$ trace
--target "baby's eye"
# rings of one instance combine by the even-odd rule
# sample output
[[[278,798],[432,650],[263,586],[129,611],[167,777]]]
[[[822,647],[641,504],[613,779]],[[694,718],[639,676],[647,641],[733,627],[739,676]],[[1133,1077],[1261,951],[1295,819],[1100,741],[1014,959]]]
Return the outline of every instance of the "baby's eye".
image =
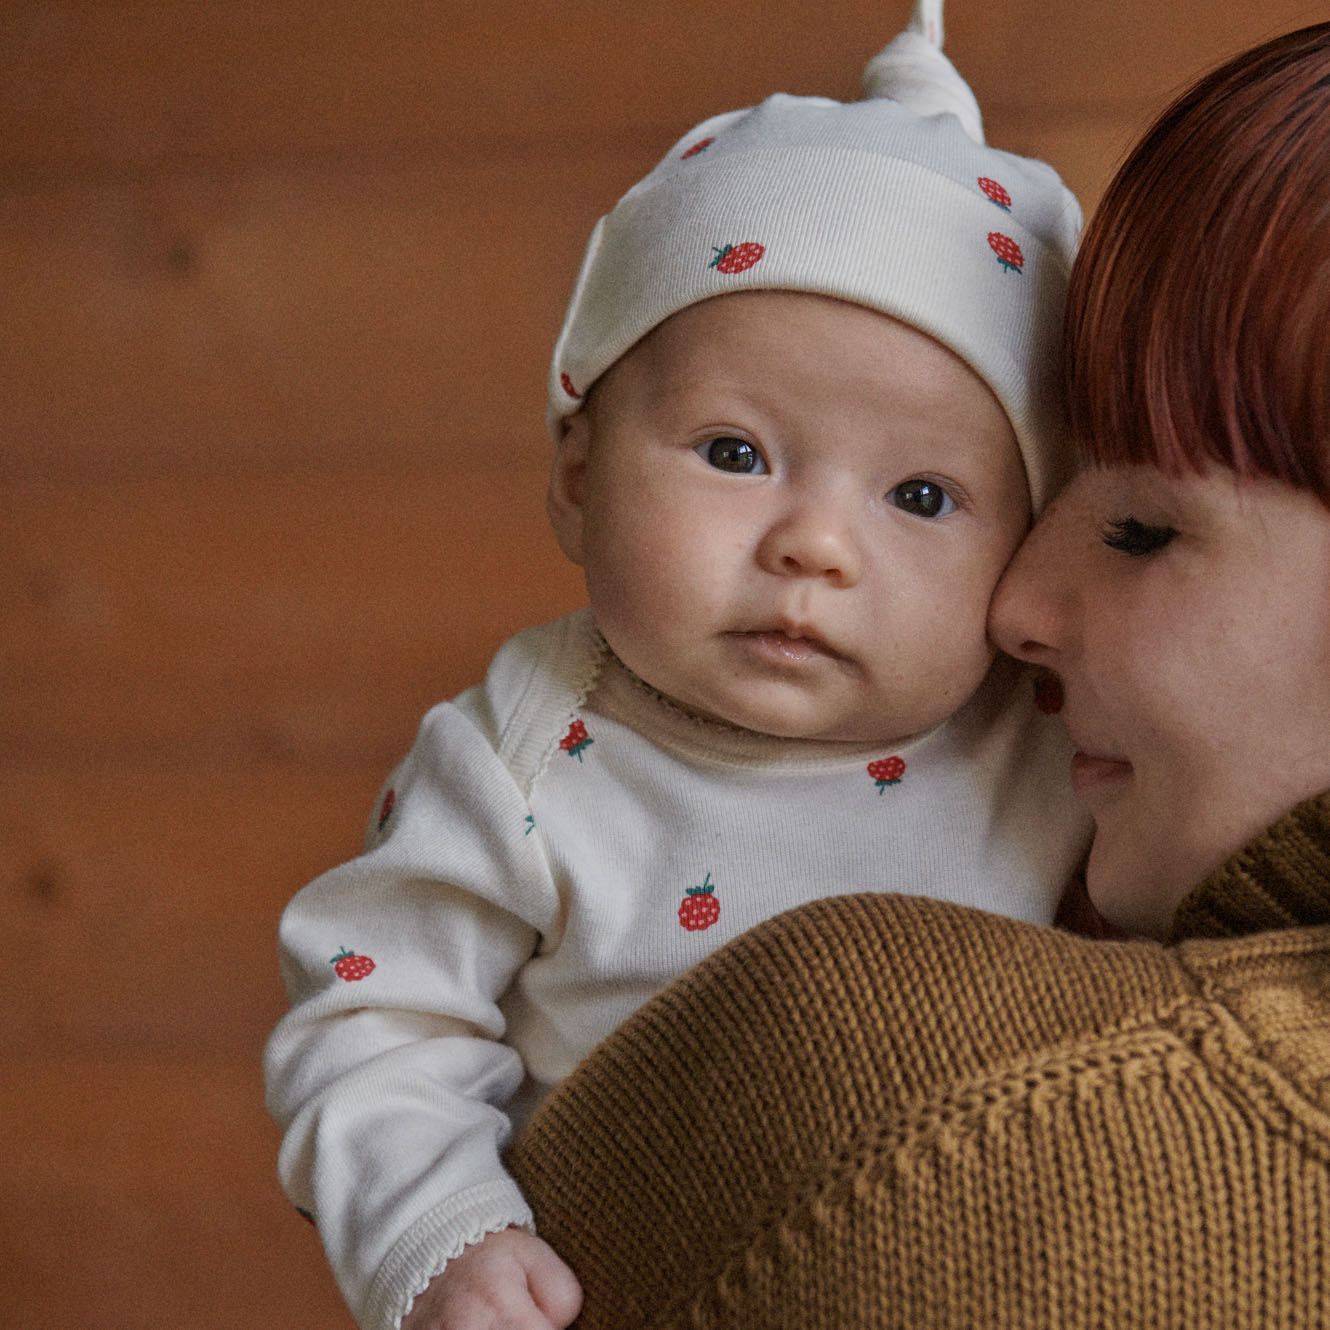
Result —
[[[901,483],[889,492],[888,499],[898,508],[908,513],[930,519],[947,515],[956,509],[956,504],[950,494],[937,482],[916,478]]]
[[[753,444],[737,437],[721,436],[709,439],[697,446],[696,450],[711,466],[726,472],[740,474],[754,474],[764,472],[766,468],[761,454]]]

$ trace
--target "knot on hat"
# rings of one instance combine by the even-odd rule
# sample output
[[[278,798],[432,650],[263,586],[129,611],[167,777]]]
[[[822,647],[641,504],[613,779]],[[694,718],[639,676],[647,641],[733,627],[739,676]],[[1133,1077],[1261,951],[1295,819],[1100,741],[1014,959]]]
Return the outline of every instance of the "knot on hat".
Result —
[[[863,87],[867,98],[888,98],[898,102],[917,115],[922,116],[950,113],[956,116],[965,132],[976,143],[984,143],[981,112],[974,94],[942,50],[919,31],[912,29],[901,33],[867,64],[863,77]]]

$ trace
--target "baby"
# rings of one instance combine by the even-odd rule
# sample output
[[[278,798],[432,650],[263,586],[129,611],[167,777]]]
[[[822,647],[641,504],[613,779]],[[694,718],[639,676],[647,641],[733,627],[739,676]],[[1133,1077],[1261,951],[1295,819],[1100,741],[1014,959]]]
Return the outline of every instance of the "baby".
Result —
[[[764,918],[818,897],[867,890],[929,895],[1045,923],[1086,847],[1087,826],[1066,785],[1069,750],[1016,665],[994,661],[984,622],[996,579],[1064,470],[1050,375],[1079,209],[1048,166],[985,148],[974,98],[936,45],[936,3],[868,67],[863,103],[780,96],[697,127],[595,227],[553,360],[549,412],[557,442],[548,505],[559,544],[584,570],[591,608],[520,634],[498,652],[483,683],[431,712],[379,801],[364,854],[311,883],[288,907],[280,935],[292,1006],[268,1046],[269,1106],[285,1130],[279,1166],[288,1195],[315,1221],[344,1295],[364,1329],[505,1324],[565,1326],[577,1310],[577,1280],[531,1231],[531,1214],[500,1158],[515,1124],[631,1012],[689,966]]]

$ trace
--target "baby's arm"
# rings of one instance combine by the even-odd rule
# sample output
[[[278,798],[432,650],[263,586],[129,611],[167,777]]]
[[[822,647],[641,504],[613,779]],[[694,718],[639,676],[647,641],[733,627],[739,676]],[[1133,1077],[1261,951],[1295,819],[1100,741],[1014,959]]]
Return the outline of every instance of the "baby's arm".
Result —
[[[583,1294],[571,1270],[544,1241],[521,1229],[509,1229],[490,1235],[450,1262],[414,1303],[410,1315],[402,1322],[402,1330],[564,1330],[579,1313]]]
[[[506,1026],[497,1002],[557,916],[556,893],[536,837],[526,835],[527,804],[489,742],[456,706],[434,710],[395,779],[388,817],[367,854],[326,874],[296,896],[282,920],[282,962],[293,1005],[270,1041],[267,1059],[269,1105],[285,1132],[278,1166],[292,1202],[312,1215],[345,1298],[365,1330],[392,1330],[433,1274],[487,1234],[531,1224],[525,1201],[499,1160],[510,1131],[505,1107],[520,1084],[524,1070],[515,1051],[500,1041]]]

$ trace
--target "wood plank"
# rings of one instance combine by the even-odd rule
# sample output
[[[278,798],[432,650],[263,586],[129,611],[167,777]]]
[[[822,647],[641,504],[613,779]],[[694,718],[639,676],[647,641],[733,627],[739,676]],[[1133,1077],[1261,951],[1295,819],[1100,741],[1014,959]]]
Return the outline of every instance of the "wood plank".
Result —
[[[1037,128],[1041,120],[1058,121],[1068,112],[1120,113],[1134,119],[1161,110],[1165,101],[1210,66],[1279,33],[1326,19],[1325,6],[1315,0],[1178,0],[1163,6],[1152,0],[1119,0],[1113,4],[1050,6],[1040,0],[1007,0],[999,6],[952,3],[946,6],[947,50],[973,87],[988,115],[1012,115]]]
[[[235,481],[163,478],[133,483],[84,482],[12,492],[13,511],[0,530],[0,766],[77,765],[89,770],[217,769],[276,760],[311,765],[390,760],[409,738],[423,709],[479,680],[493,651],[518,628],[554,617],[582,601],[580,574],[559,552],[542,511],[546,457],[526,458],[500,444],[489,471],[458,470],[444,460],[430,470],[240,478]]]
[[[831,5],[793,0],[776,15],[760,0],[624,8],[574,0],[510,10],[395,0],[369,7],[342,0],[182,5],[150,0],[14,0],[0,17],[0,169],[19,175],[63,163],[91,170],[194,158],[255,159],[429,142],[461,151],[501,152],[538,141],[547,152],[562,144],[638,135],[645,126],[675,127],[778,90],[851,96],[864,59],[902,25],[910,5],[838,0]],[[1008,105],[1037,113],[1153,102],[1193,71],[1270,33],[1323,17],[1323,9],[1304,0],[1187,0],[1163,7],[1150,0],[1056,8],[1026,0],[1010,0],[1003,6],[953,6],[948,15],[949,50],[991,112]]]
[[[0,194],[0,298],[8,311],[0,364],[0,410],[11,445],[0,451],[0,480],[177,473],[229,476],[238,468],[268,471],[417,462],[446,453],[457,460],[492,457],[497,449],[543,447],[547,362],[588,231],[599,211],[637,174],[638,163],[619,162],[570,182],[558,166],[377,169],[276,173],[228,181],[181,174],[139,187],[58,187],[28,195]]]
[[[0,882],[5,904],[5,950],[15,958],[0,1035],[0,1058],[8,1059],[53,1050],[81,1057],[103,1051],[197,1058],[243,1058],[256,1065],[260,1048],[286,1004],[276,968],[276,921],[290,896],[317,873],[356,853],[385,767],[369,762],[332,772],[256,766],[223,774],[185,768],[108,775],[85,770],[7,771],[0,797]]]
[[[8,1061],[0,1085],[0,1166],[18,1203],[0,1207],[0,1302],[5,1323],[26,1330],[67,1330],[72,1326],[135,1330],[148,1326],[187,1326],[194,1330],[232,1330],[236,1325],[281,1326],[285,1330],[352,1330],[353,1323],[338,1298],[313,1231],[294,1214],[277,1186],[273,1165],[278,1133],[262,1112],[255,1064],[247,1060],[55,1057]]]
[[[376,6],[279,0],[263,5],[182,6],[131,0],[110,4],[21,0],[7,9],[0,35],[0,119],[14,128],[0,149],[0,160],[12,173],[53,162],[142,164],[187,156],[255,158],[428,141],[501,151],[535,136],[547,149],[560,142],[623,135],[669,109],[666,125],[752,100],[778,87],[849,94],[869,45],[899,21],[870,0],[841,0],[833,14],[806,5],[803,14],[826,44],[810,45],[796,23],[772,25],[769,9],[752,0],[719,7],[691,0],[666,8],[610,9],[581,0],[506,11],[395,0]],[[743,41],[744,61],[734,60],[738,35],[761,29],[773,35],[769,43]],[[842,42],[854,52],[850,61],[831,58]],[[650,77],[643,77],[643,52],[649,52]]]

